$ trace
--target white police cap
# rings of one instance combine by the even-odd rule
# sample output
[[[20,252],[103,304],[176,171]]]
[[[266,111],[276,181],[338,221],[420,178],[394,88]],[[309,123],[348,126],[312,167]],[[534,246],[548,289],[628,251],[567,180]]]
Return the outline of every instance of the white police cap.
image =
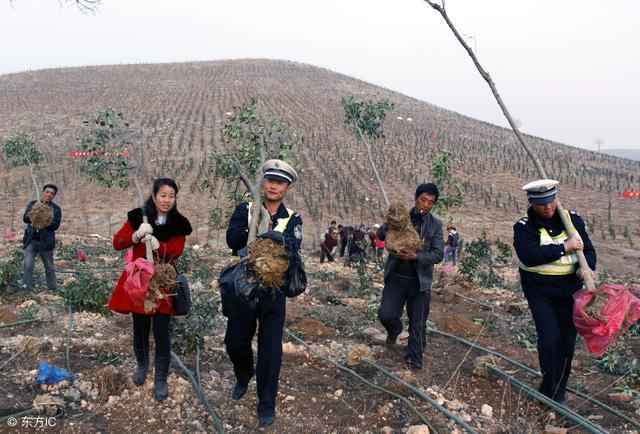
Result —
[[[550,179],[543,179],[531,182],[523,186],[522,190],[527,192],[527,197],[537,204],[542,205],[548,204],[554,201],[556,197],[559,181]]]
[[[291,165],[281,160],[276,159],[272,159],[267,161],[263,164],[261,168],[264,178],[282,181],[291,184],[297,181],[298,175]]]

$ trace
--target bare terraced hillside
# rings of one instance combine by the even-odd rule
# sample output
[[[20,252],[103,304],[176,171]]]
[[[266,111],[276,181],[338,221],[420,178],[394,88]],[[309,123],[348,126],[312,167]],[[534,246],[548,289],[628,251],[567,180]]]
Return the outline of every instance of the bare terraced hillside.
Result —
[[[55,181],[64,186],[58,198],[65,212],[63,233],[96,232],[104,235],[121,223],[124,212],[135,203],[133,194],[102,190],[84,182],[68,156],[83,130],[82,120],[109,105],[122,110],[132,126],[140,130],[148,153],[149,173],[175,176],[186,188],[206,174],[212,150],[222,146],[220,130],[224,122],[224,113],[254,96],[259,98],[263,112],[285,120],[305,137],[305,145],[295,150],[295,160],[304,173],[289,201],[303,213],[309,241],[331,216],[348,222],[381,220],[380,197],[362,151],[344,126],[340,97],[354,95],[359,98],[390,98],[397,106],[385,123],[386,138],[376,145],[375,157],[390,192],[409,202],[416,183],[428,179],[431,161],[441,148],[455,153],[455,175],[464,185],[469,206],[455,215],[464,238],[478,235],[485,227],[494,238],[510,239],[512,223],[524,212],[524,199],[518,187],[537,175],[509,131],[325,69],[287,61],[257,60],[235,60],[176,64],[107,66],[45,70],[0,76],[0,139],[21,130],[36,135],[48,161],[39,178]],[[566,206],[579,210],[591,227],[605,267],[629,271],[635,267],[622,264],[635,261],[640,235],[638,224],[640,201],[621,198],[621,191],[640,188],[640,163],[591,152],[532,137],[532,146],[543,160],[550,175],[562,181],[562,197]],[[16,225],[30,191],[24,170],[3,170],[1,182],[5,205],[0,210],[0,230]],[[191,242],[204,242],[208,198],[205,193],[193,193],[184,188],[180,203],[186,214],[203,230]]]

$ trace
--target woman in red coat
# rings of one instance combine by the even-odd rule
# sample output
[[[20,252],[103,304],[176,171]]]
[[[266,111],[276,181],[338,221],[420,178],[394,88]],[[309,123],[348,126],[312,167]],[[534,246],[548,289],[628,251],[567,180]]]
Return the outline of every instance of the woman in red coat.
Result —
[[[146,200],[144,207],[149,223],[142,223],[143,212],[139,207],[128,212],[126,222],[114,237],[113,244],[115,249],[122,250],[132,247],[134,260],[145,256],[146,252],[145,242],[149,241],[152,245],[155,262],[173,263],[183,252],[186,238],[192,231],[190,221],[178,212],[176,200],[179,186],[170,178],[158,178],[153,185],[153,195]],[[167,378],[171,359],[170,324],[171,315],[176,315],[172,297],[159,300],[154,311],[146,312],[143,305],[134,304],[124,289],[126,274],[123,272],[107,306],[115,312],[126,314],[131,313],[133,320],[133,347],[138,366],[133,378],[136,385],[143,385],[149,366],[149,334],[152,326],[155,343],[155,398],[162,401],[168,397]],[[169,293],[170,288],[163,288],[164,293]]]

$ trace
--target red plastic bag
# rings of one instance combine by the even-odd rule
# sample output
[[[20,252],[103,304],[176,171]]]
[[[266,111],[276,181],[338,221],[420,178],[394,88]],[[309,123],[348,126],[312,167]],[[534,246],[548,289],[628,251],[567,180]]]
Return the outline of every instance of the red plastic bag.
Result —
[[[640,317],[640,299],[625,289],[624,285],[607,284],[598,290],[608,293],[609,298],[602,312],[602,319],[589,316],[585,310],[595,295],[594,293],[584,289],[578,291],[574,295],[573,322],[579,333],[585,340],[590,352],[598,357],[602,356],[610,345],[611,345],[631,327]]]
[[[149,281],[155,276],[156,272],[154,263],[149,261],[143,257],[138,258],[134,261],[132,261],[132,255],[130,250],[125,256],[127,263],[125,267],[126,279],[123,286],[125,291],[129,296],[134,305],[143,306],[148,292]]]

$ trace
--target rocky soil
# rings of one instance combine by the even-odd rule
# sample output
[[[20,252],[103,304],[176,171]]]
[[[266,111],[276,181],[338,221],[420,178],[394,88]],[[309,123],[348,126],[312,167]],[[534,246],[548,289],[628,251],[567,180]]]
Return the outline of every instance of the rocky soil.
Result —
[[[388,390],[392,395],[368,385],[310,352],[305,346],[285,334],[276,423],[269,431],[288,433],[429,433],[425,420],[440,433],[463,433],[462,428],[406,388],[366,362],[373,361],[428,396],[481,433],[566,432],[587,432],[567,419],[511,388],[506,382],[481,369],[484,354],[443,335],[429,333],[424,369],[415,373],[405,368],[401,352],[407,336],[401,335],[398,347],[388,348],[384,343],[385,336],[376,316],[383,284],[380,269],[369,265],[367,285],[361,285],[356,269],[340,264],[321,264],[311,255],[306,260],[309,284],[306,294],[288,301],[286,328],[306,342],[316,352],[352,370],[368,382]],[[41,321],[0,329],[0,364],[22,349],[21,356],[0,371],[0,416],[31,408],[35,399],[44,400],[43,408],[56,416],[57,427],[34,429],[40,432],[88,433],[101,432],[195,433],[215,431],[215,425],[184,372],[173,362],[169,379],[170,398],[160,404],[153,399],[153,372],[142,387],[136,387],[130,378],[134,368],[130,316],[84,312],[74,312],[71,332],[70,367],[77,379],[52,385],[37,385],[35,381],[41,360],[62,368],[66,367],[68,312],[62,297],[47,292],[42,282],[37,293],[14,293],[11,289],[0,290],[0,322],[7,324],[31,315]],[[499,352],[536,369],[535,334],[528,308],[520,291],[501,288],[479,288],[459,276],[454,268],[437,268],[429,325]],[[199,368],[203,394],[220,416],[225,432],[242,433],[261,431],[256,415],[255,380],[251,383],[247,395],[239,402],[230,398],[234,382],[232,367],[224,349],[225,318],[219,312],[212,320],[204,341]],[[632,393],[620,393],[614,389],[620,377],[597,370],[597,362],[579,340],[571,383],[630,417],[640,420],[640,398]],[[629,424],[574,395],[569,395],[567,406],[612,433],[639,432]],[[90,255],[87,263],[59,260],[60,269],[101,267],[102,278],[114,280],[119,273],[104,272],[110,263],[117,271],[121,265],[118,256]],[[535,388],[539,380],[494,357],[494,364]],[[226,251],[206,249],[207,266],[215,277],[227,255]],[[215,278],[195,284],[195,291],[218,293]],[[517,288],[517,271],[510,266],[500,270],[511,288]],[[195,373],[195,353],[180,354],[182,361]],[[628,350],[639,354],[640,344],[638,336],[628,342]],[[26,428],[4,425],[0,426],[0,432],[25,432]],[[4,243],[4,253],[18,244]]]

